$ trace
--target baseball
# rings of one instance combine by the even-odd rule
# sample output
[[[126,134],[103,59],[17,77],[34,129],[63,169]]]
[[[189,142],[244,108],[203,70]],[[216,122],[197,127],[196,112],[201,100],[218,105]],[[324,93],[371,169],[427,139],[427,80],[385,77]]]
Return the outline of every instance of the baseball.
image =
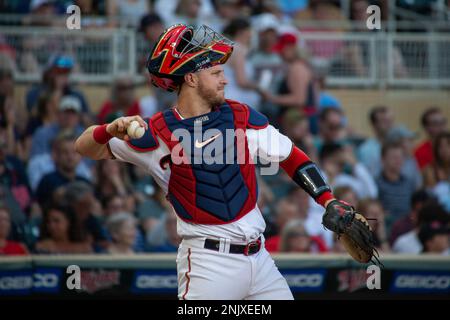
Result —
[[[137,139],[141,138],[144,134],[145,132],[145,128],[140,126],[139,122],[135,120],[133,120],[130,124],[127,129],[127,133],[130,138],[133,139]]]

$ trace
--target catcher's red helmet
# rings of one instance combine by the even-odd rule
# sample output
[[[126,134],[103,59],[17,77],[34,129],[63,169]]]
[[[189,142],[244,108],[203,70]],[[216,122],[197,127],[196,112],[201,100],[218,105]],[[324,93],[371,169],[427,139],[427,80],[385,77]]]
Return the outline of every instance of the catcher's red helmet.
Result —
[[[152,83],[156,86],[171,92],[179,87],[182,78],[185,74],[211,67],[218,64],[223,64],[227,61],[233,50],[233,42],[224,37],[205,25],[196,28],[182,24],[178,24],[170,27],[163,32],[148,59],[147,64],[147,68],[151,76]]]

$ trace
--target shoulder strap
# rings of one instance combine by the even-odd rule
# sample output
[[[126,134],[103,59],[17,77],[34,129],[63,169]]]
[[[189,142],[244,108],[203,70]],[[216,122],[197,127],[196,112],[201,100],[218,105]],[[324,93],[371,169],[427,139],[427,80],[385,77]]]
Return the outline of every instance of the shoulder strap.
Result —
[[[168,147],[171,152],[173,148],[177,143],[177,141],[172,139],[172,133],[168,127],[166,121],[165,121],[163,112],[159,112],[152,116],[151,120],[152,126],[154,129],[157,136],[159,136]]]

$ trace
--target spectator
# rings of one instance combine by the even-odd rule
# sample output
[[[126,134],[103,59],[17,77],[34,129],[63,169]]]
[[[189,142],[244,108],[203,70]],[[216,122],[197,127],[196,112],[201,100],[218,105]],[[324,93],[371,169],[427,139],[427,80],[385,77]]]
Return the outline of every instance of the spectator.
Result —
[[[265,100],[271,103],[278,105],[280,109],[280,117],[289,108],[296,108],[304,112],[310,120],[310,129],[313,134],[316,134],[318,130],[317,125],[317,104],[319,92],[314,80],[314,75],[309,63],[300,52],[297,46],[297,36],[293,33],[285,33],[280,35],[277,43],[274,48],[281,56],[284,63],[286,75],[281,82],[277,95],[273,95],[269,91],[263,90],[259,90]]]
[[[147,74],[146,64],[148,56],[148,54],[158,42],[160,36],[164,30],[164,25],[162,19],[157,14],[151,13],[153,14],[148,14],[142,17],[141,21],[140,19],[139,33],[142,37],[142,41],[137,41],[138,52],[142,53],[139,59],[139,71],[141,71],[145,74]]]
[[[249,105],[255,108],[259,108],[259,96],[256,91],[257,87],[254,81],[254,71],[253,67],[247,60],[249,55],[251,36],[251,26],[248,19],[238,18],[233,20],[227,25],[223,31],[225,35],[229,37],[235,43],[232,56],[231,56],[229,61],[224,67],[224,72],[228,83],[225,87],[225,95],[233,98]]]
[[[102,160],[97,163],[97,174],[96,195],[101,199],[117,194],[124,198],[125,202],[125,210],[131,212],[135,212],[135,205],[134,198],[132,193],[133,189],[127,169],[126,165],[127,164],[112,160]]]
[[[385,106],[374,106],[369,113],[369,121],[375,136],[366,140],[357,150],[357,157],[366,167],[373,176],[377,176],[381,170],[381,148],[389,131],[394,126],[394,116],[392,110]]]
[[[107,228],[113,240],[106,251],[111,254],[135,254],[133,247],[136,237],[138,231],[136,225],[136,220],[131,213],[121,212],[108,217],[106,224]]]
[[[326,252],[327,250],[326,245],[320,237],[314,237],[309,234],[306,229],[303,220],[299,219],[293,219],[284,227],[281,233],[280,248],[280,252],[293,253],[309,253]]]
[[[11,98],[7,96],[0,96],[0,134],[2,137],[4,143],[2,146],[3,150],[7,155],[16,156],[18,152],[17,153],[17,148],[15,126],[15,111],[12,102]]]
[[[434,161],[433,151],[433,143],[437,136],[441,133],[445,131],[447,126],[447,120],[443,113],[439,108],[435,107],[431,107],[426,110],[422,115],[421,120],[421,124],[425,131],[428,137],[425,141],[418,145],[414,153],[418,164],[421,170]]]
[[[276,94],[283,76],[283,69],[281,57],[273,50],[278,38],[278,29],[280,22],[274,15],[267,13],[255,17],[252,24],[257,33],[258,47],[250,54],[248,61],[254,68],[255,79],[261,89],[270,90],[270,94]],[[276,105],[268,101],[260,101],[259,110],[270,118],[271,122],[280,120],[277,118],[279,110]]]
[[[22,23],[37,26],[51,26],[54,22],[54,16],[59,13],[59,11],[61,8],[56,1],[48,0],[33,0],[29,2],[29,10],[30,16],[25,19]]]
[[[291,220],[296,219],[305,219],[307,214],[307,210],[299,210],[295,202],[288,198],[283,198],[278,201],[276,206],[275,217],[275,223],[276,233],[274,236],[266,238],[265,245],[266,249],[270,252],[277,252],[280,247],[280,234],[283,229]]]
[[[333,108],[327,108],[322,110],[319,116],[319,134],[315,141],[316,148],[320,154],[320,152],[323,145],[329,143],[341,143],[346,141],[347,135],[346,121],[342,110]]]
[[[433,147],[434,158],[433,162],[424,168],[424,178],[426,187],[433,191],[442,205],[450,212],[450,132],[443,132],[436,137]]]
[[[333,94],[327,91],[326,90],[326,77],[328,73],[327,68],[319,65],[314,65],[313,61],[313,65],[316,74],[315,78],[315,82],[317,83],[318,88],[320,92],[319,97],[319,114],[323,110],[327,108],[331,108],[342,109],[342,104],[340,100]]]
[[[90,253],[92,252],[92,248],[82,231],[76,215],[69,207],[57,205],[49,205],[44,211],[43,221],[41,228],[40,239],[36,244],[35,249],[37,253],[52,254],[71,254]]]
[[[382,162],[383,166],[380,174],[376,179],[379,192],[379,198],[390,220],[386,222],[389,228],[394,221],[403,217],[410,212],[410,199],[416,188],[415,182],[410,177],[403,175],[401,171],[404,163],[404,153],[401,145],[397,144],[385,144],[382,148]]]
[[[149,2],[146,0],[111,0],[107,2],[107,14],[110,21],[110,26],[120,26],[131,27],[135,28],[142,17],[150,11]]]
[[[359,200],[357,195],[353,188],[349,186],[340,186],[335,188],[333,194],[334,192],[335,197],[344,201],[350,204],[355,208],[359,206]]]
[[[71,95],[62,97],[58,107],[57,122],[49,125],[39,127],[35,132],[32,138],[30,156],[31,157],[41,154],[50,153],[51,146],[51,142],[59,133],[72,131],[76,135],[82,134],[83,128],[80,123],[80,118],[81,106],[79,100]]]
[[[438,204],[434,202],[428,202],[419,210],[418,214],[414,229],[398,237],[394,243],[392,247],[393,251],[397,253],[408,254],[418,254],[424,250],[419,238],[419,233],[422,227],[434,221],[438,221],[443,224],[448,224],[449,220],[449,216],[442,207]]]
[[[158,246],[151,248],[150,251],[155,252],[177,252],[181,239],[177,232],[177,218],[175,212],[172,210],[168,210],[166,215],[166,219],[164,219],[164,222],[166,237],[164,242]]]
[[[449,237],[450,233],[450,229],[448,224],[443,224],[438,221],[431,221],[433,222],[423,225],[421,228],[418,235],[423,248],[423,253],[436,254],[448,256],[450,255]]]
[[[102,199],[103,217],[104,219],[108,219],[109,217],[119,213],[121,212],[125,212],[126,210],[126,202],[124,197],[118,194],[114,194],[106,197]]]
[[[81,157],[75,150],[74,144],[77,137],[69,132],[63,132],[59,134],[54,142],[54,153],[52,154],[55,165],[55,170],[43,176],[37,187],[36,196],[41,205],[45,205],[48,201],[53,200],[54,192],[61,187],[68,184],[73,181],[84,181],[88,183],[90,182],[83,177],[77,175],[76,169],[81,160]]]
[[[135,175],[134,186],[133,184],[134,194],[137,203],[136,210],[138,219],[141,221],[144,231],[149,232],[157,225],[158,225],[162,217],[165,216],[165,212],[171,210],[171,206],[167,200],[166,201],[165,193],[148,175],[142,168],[133,167]]]
[[[204,24],[209,25],[209,22],[214,14],[213,7],[211,1],[205,0],[157,0],[155,3],[155,11],[162,17],[165,22],[166,26],[170,26],[174,24],[180,23],[197,26]]]
[[[0,256],[5,255],[24,255],[28,254],[28,251],[24,244],[19,242],[13,241],[8,240],[10,235],[11,229],[11,218],[10,211],[8,207],[0,203]]]
[[[183,23],[193,25],[198,25],[202,23],[209,25],[208,22],[214,14],[214,8],[211,0],[197,0],[193,1],[187,0],[156,0],[154,4],[154,11],[165,21],[165,25],[168,26],[178,23]]]
[[[133,82],[132,78],[126,75],[121,76],[117,77],[111,89],[111,95],[112,99],[105,102],[101,108],[97,117],[97,120],[99,124],[109,123],[119,117],[126,116],[139,115],[143,117],[152,116],[155,110],[151,106],[150,110],[146,110],[139,102],[135,95],[135,85]]]
[[[353,21],[357,23],[352,32],[367,32],[367,21],[368,17],[367,8],[371,5],[375,4],[380,6],[380,1],[354,0],[350,2],[351,15],[350,16]],[[351,56],[359,70],[364,70],[364,66],[368,66],[369,64],[367,57],[370,49],[368,44],[359,42],[361,43],[354,43],[349,46]],[[396,78],[404,78],[408,76],[408,73],[400,48],[394,44],[391,48],[393,73]],[[381,74],[387,74],[386,64],[380,64],[380,70],[377,71]],[[383,9],[383,5],[381,5],[382,9],[382,17],[386,9]],[[383,16],[382,20],[386,20]]]
[[[238,18],[240,16],[246,16],[246,14],[243,14],[244,6],[247,4],[239,0],[223,0],[221,1],[211,1],[214,7],[215,15],[211,17],[211,18],[208,24],[213,30],[223,30],[228,23],[234,19]]]
[[[386,143],[391,143],[398,144],[402,147],[405,157],[404,162],[402,168],[402,174],[408,177],[415,182],[416,188],[421,188],[423,183],[422,176],[413,152],[413,139],[417,136],[404,126],[398,126],[390,129],[386,137]]]
[[[75,0],[74,3],[76,5],[80,8],[81,16],[82,14],[81,25],[81,29],[91,29],[104,28],[108,26],[108,22],[105,16],[105,12],[106,8],[104,8],[104,4],[100,1],[84,0]]]
[[[146,66],[149,53],[157,43],[164,29],[164,24],[159,15],[153,13],[144,16],[141,20],[139,30],[142,41],[137,41],[137,49],[139,53],[138,66],[138,70],[143,73],[144,76],[150,84],[151,81]],[[139,102],[140,106],[145,109],[145,116],[150,116],[159,111],[161,111],[173,106],[176,100],[176,93],[163,90],[154,90],[152,95],[148,95],[141,98]]]
[[[60,98],[58,91],[43,91],[39,97],[37,102],[37,106],[31,112],[31,116],[27,124],[26,137],[29,138],[31,144],[31,138],[37,129],[41,127],[45,127],[50,126],[57,122],[57,118],[61,96]]]
[[[411,200],[411,209],[410,213],[402,218],[398,219],[393,225],[391,229],[391,233],[389,241],[391,246],[392,246],[398,237],[414,229],[417,224],[418,217],[418,213],[426,203],[430,203],[435,200],[430,194],[430,193],[423,189],[420,189],[413,193]]]
[[[102,213],[102,209],[101,205],[95,197],[93,189],[88,183],[81,181],[76,181],[66,185],[61,195],[60,201],[64,201],[64,203],[68,203],[73,211],[75,212],[82,233],[86,235],[87,239],[91,244],[96,252],[103,252],[108,246],[108,239],[106,231],[102,225],[100,219]]]
[[[39,96],[45,91],[54,91],[58,92],[60,96],[72,96],[78,99],[81,105],[82,115],[82,121],[84,126],[88,126],[92,123],[89,106],[83,94],[72,86],[69,82],[69,76],[74,66],[74,62],[71,57],[62,55],[56,55],[50,58],[48,65],[44,71],[42,77],[42,83],[34,86],[26,93],[26,105],[28,112],[31,112],[36,106]]]
[[[285,15],[291,16],[295,16],[298,12],[306,9],[308,5],[309,0],[299,0],[295,1],[285,0],[280,0],[276,2],[279,4],[280,8]]]
[[[375,181],[367,170],[361,163],[357,162],[349,145],[345,146],[334,143],[328,143],[323,146],[319,155],[322,167],[326,175],[328,181],[332,187],[347,186],[352,187],[359,199],[368,198],[375,198],[379,195]]]
[[[27,168],[28,181],[32,191],[36,192],[39,183],[46,174],[56,171],[55,163],[55,159],[59,156],[58,154],[60,145],[58,137],[51,142],[51,153],[44,153],[34,156],[29,160]],[[83,178],[87,181],[92,181],[93,179],[92,172],[90,167],[90,163],[83,158],[76,167],[76,176]],[[62,133],[59,135],[65,135],[66,133]],[[67,133],[69,135],[71,133]]]
[[[304,220],[304,224],[308,234],[314,237],[320,238],[325,244],[327,248],[331,248],[333,245],[333,239],[332,235],[333,233],[323,227],[322,222],[323,212],[323,208],[319,205],[303,190],[293,186],[291,191],[286,198],[296,204],[300,219]]]
[[[314,145],[314,138],[310,132],[309,127],[309,122],[307,116],[302,113],[297,109],[292,109],[287,111],[284,115],[282,119],[282,126],[281,128],[286,135],[294,142],[294,144],[310,156],[310,158],[314,161],[318,159],[317,151]]]
[[[13,155],[8,155],[7,150],[6,133],[0,129],[0,185],[4,188],[6,193],[10,196],[8,205],[12,205],[12,203],[19,206],[19,210],[24,211],[28,210],[32,202],[30,190],[28,185],[26,173],[23,162]]]
[[[0,66],[0,96],[13,96],[14,92],[14,81],[13,72],[11,68],[11,67],[4,66],[2,63]]]
[[[385,221],[385,214],[383,208],[381,204],[378,200],[374,199],[365,199],[360,202],[357,207],[357,211],[364,215],[373,231],[375,245],[378,250],[385,252],[390,252],[390,247],[388,241],[386,228]]]

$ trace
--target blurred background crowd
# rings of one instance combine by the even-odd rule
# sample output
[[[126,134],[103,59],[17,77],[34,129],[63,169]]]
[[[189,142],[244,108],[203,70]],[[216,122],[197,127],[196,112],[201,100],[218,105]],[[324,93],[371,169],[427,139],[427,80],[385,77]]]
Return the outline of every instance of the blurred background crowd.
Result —
[[[374,101],[360,117],[351,116],[346,105],[328,89],[327,77],[343,74],[352,77],[367,76],[371,69],[367,43],[338,41],[304,43],[305,35],[316,30],[339,33],[342,28],[353,33],[366,32],[367,7],[373,3],[380,7],[383,21],[395,22],[408,32],[426,32],[426,23],[409,23],[416,15],[423,21],[434,21],[437,29],[449,22],[450,8],[447,1],[411,1],[217,0],[142,0],[80,1],[4,0],[0,5],[0,254],[65,254],[69,253],[126,254],[149,252],[175,252],[180,241],[176,231],[176,217],[162,191],[147,172],[133,166],[113,160],[93,161],[81,157],[74,149],[74,142],[80,133],[90,125],[108,123],[123,115],[139,115],[146,117],[173,105],[176,95],[152,89],[148,83],[145,67],[146,57],[164,29],[173,23],[206,24],[235,41],[234,53],[224,68],[227,79],[226,97],[248,104],[266,115],[272,124],[289,137],[319,165],[337,197],[350,203],[371,221],[379,251],[403,254],[449,254],[450,190],[450,128],[448,124],[450,101],[438,106],[432,99],[421,110],[413,127],[399,121],[392,107]],[[319,254],[344,251],[337,240],[321,226],[322,209],[281,170],[277,175],[259,177],[259,205],[266,221],[266,246],[270,252],[298,252]],[[393,47],[391,64],[381,66],[400,79],[415,75],[412,66],[418,63],[401,47]],[[81,8],[81,27],[83,32],[95,30],[81,40],[69,41],[64,37],[67,14],[66,7],[73,4]],[[101,49],[110,33],[131,32],[135,42],[114,44],[130,48],[134,56],[110,57],[110,51]],[[435,72],[448,77],[450,73],[449,42],[443,44],[448,56]],[[95,74],[104,75],[102,92],[96,85],[79,85],[96,79]],[[119,72],[124,64],[129,64],[133,74]],[[370,123],[370,128],[355,130],[362,123]],[[392,2],[398,14],[392,15]]]

